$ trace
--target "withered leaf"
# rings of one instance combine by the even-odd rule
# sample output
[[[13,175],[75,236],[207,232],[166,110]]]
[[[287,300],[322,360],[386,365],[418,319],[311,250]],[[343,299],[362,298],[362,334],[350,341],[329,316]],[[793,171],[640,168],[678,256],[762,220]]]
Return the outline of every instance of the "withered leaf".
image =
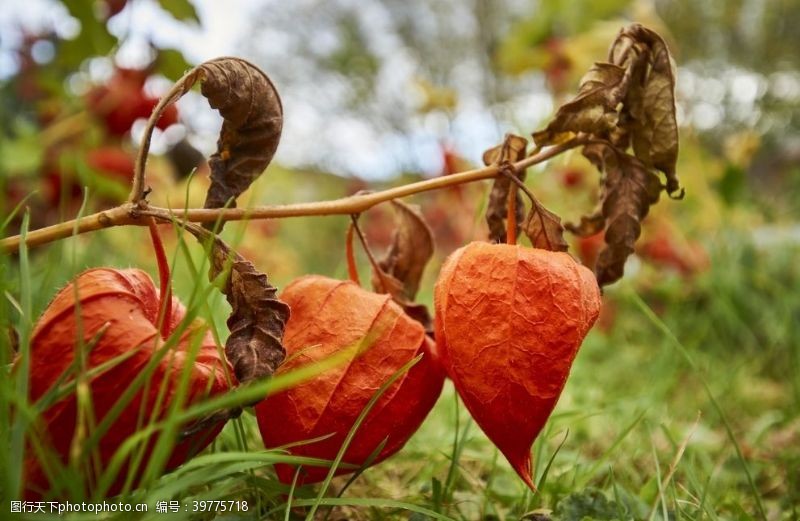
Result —
[[[230,332],[225,348],[226,355],[231,364],[240,383],[258,380],[273,374],[285,357],[285,352],[282,342],[283,332],[290,313],[289,307],[277,298],[277,289],[269,283],[266,274],[258,271],[251,262],[232,250],[221,239],[216,239],[212,253],[212,267],[208,276],[213,279],[223,270],[228,259],[232,259],[231,271],[223,289],[232,310],[227,322]]]
[[[398,219],[397,226],[394,233],[392,245],[378,264],[385,274],[390,276],[399,281],[399,286],[392,288],[386,288],[385,291],[393,294],[400,291],[406,299],[413,300],[416,296],[424,269],[433,254],[433,235],[417,205],[409,205],[398,200],[393,200],[392,204]],[[379,277],[373,272],[373,287],[378,288],[382,285]]]
[[[651,205],[657,202],[663,187],[658,176],[638,159],[611,146],[603,144],[592,144],[584,147],[583,153],[603,174],[601,189],[601,201],[599,211],[590,216],[582,218],[581,224],[574,227],[582,234],[589,234],[599,231],[605,223],[605,248],[600,252],[595,269],[598,285],[604,286],[614,282],[623,276],[625,261],[634,251],[634,244],[641,232],[641,222],[647,214]]]
[[[232,309],[227,322],[230,333],[225,346],[226,357],[233,367],[237,380],[242,384],[271,376],[284,359],[285,351],[282,342],[286,322],[290,313],[289,306],[277,298],[277,289],[269,283],[266,274],[258,271],[252,263],[233,250],[219,237],[192,223],[187,223],[185,228],[202,241],[211,240],[209,279],[213,280],[230,265],[230,271],[222,289]]]
[[[224,120],[215,152],[209,159],[211,174],[211,184],[204,204],[204,208],[221,208],[227,204],[235,208],[235,200],[264,170],[271,161],[280,140],[283,120],[282,106],[279,95],[268,77],[256,66],[240,58],[224,57],[204,62],[187,73],[175,86],[181,90],[174,91],[171,102],[189,91],[199,81],[202,95],[206,97],[211,107],[219,111]],[[208,223],[205,227],[210,228],[214,224]]]
[[[210,255],[209,280],[214,281],[225,269],[230,269],[221,289],[232,309],[227,322],[230,333],[225,345],[225,356],[232,366],[238,383],[243,385],[270,377],[284,360],[286,352],[282,342],[286,324],[290,314],[289,306],[277,298],[277,289],[269,283],[266,274],[259,272],[254,265],[228,246],[220,237],[195,223],[184,223],[181,225],[201,242],[210,241]],[[181,431],[181,438],[185,439],[213,425],[238,417],[242,411],[241,407],[217,411],[206,417],[200,419]],[[167,221],[171,221],[161,213],[144,210],[143,214]],[[260,399],[250,404],[256,404]]]
[[[534,202],[527,216],[523,225],[523,229],[530,240],[533,247],[555,251],[567,251],[568,245],[563,236],[564,229],[559,216],[548,210],[535,199]]]
[[[678,133],[675,103],[675,72],[674,63],[664,40],[655,32],[639,24],[633,24],[622,29],[609,50],[608,63],[596,63],[582,78],[577,96],[559,108],[552,122],[543,130],[532,134],[537,146],[553,145],[564,142],[582,133],[598,140],[608,141],[623,152],[631,145],[636,156],[645,166],[663,171],[667,179],[666,189],[670,196],[678,198],[684,196],[675,172],[678,150]]]
[[[615,130],[618,120],[618,105],[625,93],[625,69],[617,65],[609,63],[596,63],[581,79],[578,93],[574,99],[561,106],[553,119],[544,130],[533,133],[533,139],[537,146],[546,146],[566,142],[580,132],[607,137]]]
[[[622,29],[609,50],[608,63],[596,63],[582,79],[577,97],[559,108],[553,121],[542,131],[534,133],[534,141],[540,146],[560,143],[582,133],[589,139],[582,153],[603,172],[599,207],[590,215],[582,217],[579,223],[566,225],[567,229],[579,235],[590,236],[604,229],[606,246],[599,256],[595,267],[599,285],[611,284],[622,276],[626,259],[634,250],[634,243],[641,232],[641,222],[664,188],[671,197],[679,198],[684,196],[675,172],[678,150],[678,134],[674,94],[675,84],[674,64],[665,42],[657,33],[637,23]],[[525,226],[533,233],[532,242],[544,232],[543,220],[532,220],[530,215]],[[667,185],[662,185],[656,170],[664,172]],[[633,155],[626,153],[632,145]]]
[[[495,177],[490,195],[485,218],[490,231],[489,236],[491,241],[497,243],[506,243],[506,223],[508,198],[512,182],[505,174]],[[485,165],[502,164],[519,161],[525,157],[527,145],[527,138],[512,134],[507,134],[502,144],[489,149],[483,153],[483,161]],[[521,195],[515,186],[516,204],[516,220],[517,226],[516,231],[517,237],[521,229],[524,212],[524,207]],[[519,173],[517,177],[523,182],[525,178],[525,171]]]
[[[427,332],[431,330],[431,318],[426,306],[414,302],[425,267],[433,254],[434,245],[432,232],[422,216],[418,206],[406,204],[398,200],[393,200],[392,203],[398,219],[391,246],[373,269],[372,280],[373,289],[377,292],[390,294],[397,303],[403,307],[407,314],[423,324]]]
[[[220,58],[203,63],[198,68],[198,78],[201,82],[201,92],[208,100],[211,107],[217,109],[224,119],[216,151],[209,159],[211,174],[211,186],[206,197],[205,208],[222,208],[229,200],[238,197],[265,169],[274,155],[281,135],[283,118],[281,101],[275,88],[267,76],[259,69],[247,61],[236,58]]]
[[[283,118],[281,101],[275,88],[267,76],[253,64],[239,58],[225,57],[205,62],[186,73],[159,102],[148,121],[137,158],[133,185],[129,201],[137,204],[144,200],[144,167],[149,150],[152,134],[158,119],[168,105],[176,101],[193,87],[199,81],[201,85],[201,92],[208,100],[211,107],[218,110],[224,119],[217,145],[217,150],[209,159],[211,182],[204,208],[220,208],[228,204],[235,207],[235,200],[265,169],[274,155],[280,139]],[[210,229],[214,226],[209,222],[206,227]]]
[[[682,192],[675,170],[678,153],[678,132],[674,94],[675,86],[675,72],[674,63],[664,40],[655,32],[639,24],[634,24],[622,29],[609,52],[609,60],[627,70],[632,78],[624,100],[621,118],[622,124],[630,133],[635,156],[647,166],[664,172],[667,179],[666,189],[670,195]]]

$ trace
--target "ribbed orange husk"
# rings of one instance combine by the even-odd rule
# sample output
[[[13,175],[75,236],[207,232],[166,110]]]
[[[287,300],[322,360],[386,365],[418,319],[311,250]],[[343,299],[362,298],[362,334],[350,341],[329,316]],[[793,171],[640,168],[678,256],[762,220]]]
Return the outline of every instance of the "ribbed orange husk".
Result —
[[[593,274],[567,254],[519,246],[473,242],[453,253],[444,264],[435,287],[435,328],[438,356],[473,418],[501,451],[528,486],[534,488],[531,473],[530,448],[554,407],[567,379],[574,358],[585,336],[598,316],[600,308],[600,293]]]
[[[354,283],[317,276],[305,276],[287,286],[280,298],[291,306],[291,316],[287,324],[284,339],[288,359],[277,373],[284,374],[343,352],[344,359],[333,367],[298,385],[268,398],[256,406],[259,427],[266,447],[271,448],[333,434],[325,440],[289,448],[291,454],[333,460],[358,416],[378,389],[405,364],[422,352],[426,355],[387,389],[366,417],[344,455],[343,462],[360,467],[386,438],[386,444],[373,463],[377,463],[400,450],[424,420],[441,392],[444,374],[427,353],[433,344],[419,323],[410,318],[389,297],[364,290]],[[326,467],[303,467],[298,479],[299,484],[321,481],[329,473]],[[276,470],[282,482],[291,483],[296,469],[287,465],[277,465]],[[337,474],[349,472],[342,468]]]
[[[80,327],[86,352],[87,368],[93,368],[124,354],[131,354],[129,358],[89,380],[95,425],[101,421],[145,366],[163,341],[158,332],[159,292],[148,274],[138,269],[117,270],[108,268],[86,270],[57,294],[35,326],[31,342],[29,396],[34,403],[47,392],[74,361],[76,353],[76,286],[80,309]],[[144,424],[154,415],[155,420],[162,419],[171,406],[188,358],[199,340],[200,345],[190,371],[186,403],[192,403],[229,389],[227,373],[233,373],[203,324],[198,321],[187,328],[176,345],[161,360],[145,388],[141,388],[103,436],[99,444],[100,468],[105,470],[115,452],[137,429],[140,414],[144,414]],[[69,395],[45,410],[38,425],[48,455],[45,463],[55,458],[66,464],[76,430],[77,406],[76,396],[73,390]],[[167,469],[174,468],[208,445],[223,427],[222,422],[176,444],[167,465]],[[31,498],[46,496],[52,487],[39,458],[30,445],[26,455],[25,496]],[[187,310],[174,298],[168,328],[171,333],[184,317]],[[107,494],[112,495],[120,491],[129,469],[127,462]],[[134,481],[148,463],[150,450],[156,441],[152,438]],[[165,380],[166,392],[157,408],[157,397]],[[91,347],[92,341],[105,326],[105,331]]]

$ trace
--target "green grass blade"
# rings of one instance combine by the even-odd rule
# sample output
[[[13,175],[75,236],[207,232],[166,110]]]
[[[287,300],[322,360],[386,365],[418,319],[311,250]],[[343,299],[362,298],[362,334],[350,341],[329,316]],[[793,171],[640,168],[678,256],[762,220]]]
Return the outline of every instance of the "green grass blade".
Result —
[[[542,474],[537,485],[539,492],[540,497],[546,485],[549,472],[555,459],[560,451],[564,445],[569,435],[569,430],[567,429],[561,441],[549,459],[547,463],[542,472]]]
[[[19,252],[20,288],[20,301],[21,313],[18,332],[19,336],[19,349],[16,379],[16,396],[27,403],[30,365],[30,342],[33,325],[32,320],[32,296],[30,264],[26,240],[30,219],[30,214],[27,210],[23,217],[21,232],[21,240]],[[9,468],[9,476],[10,496],[20,498],[22,489],[22,475],[25,450],[25,441],[28,424],[27,418],[22,415],[15,415],[11,430]]]
[[[637,306],[651,323],[665,335],[682,356],[697,375],[709,400],[719,416],[724,426],[726,433],[734,448],[739,462],[746,477],[752,495],[757,507],[760,518],[766,520],[767,516],[761,497],[750,470],[744,457],[739,443],[734,434],[726,415],[696,363],[686,348],[667,326],[653,311],[636,292],[631,290],[631,297]]]
[[[286,503],[286,508],[285,512],[284,521],[289,521],[291,513],[293,499],[297,484],[297,481],[302,467],[298,465],[295,471]]]

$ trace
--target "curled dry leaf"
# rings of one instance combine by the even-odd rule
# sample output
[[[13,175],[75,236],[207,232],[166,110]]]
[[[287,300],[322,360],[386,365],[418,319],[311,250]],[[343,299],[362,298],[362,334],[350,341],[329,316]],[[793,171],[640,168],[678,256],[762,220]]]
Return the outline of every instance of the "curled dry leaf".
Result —
[[[592,215],[582,218],[579,225],[567,225],[571,231],[582,236],[589,236],[605,228],[605,240],[606,246],[600,253],[596,262],[595,271],[598,283],[602,286],[612,283],[622,277],[626,260],[634,251],[634,245],[641,232],[641,222],[647,214],[651,205],[658,201],[660,193],[663,187],[658,176],[635,157],[621,152],[617,148],[603,144],[594,144],[585,146],[583,153],[603,174],[600,207]]]
[[[170,104],[176,101],[199,81],[202,95],[207,98],[211,107],[218,110],[224,119],[217,145],[217,150],[209,159],[211,182],[204,208],[220,208],[228,204],[235,207],[235,200],[264,170],[271,161],[280,140],[283,120],[282,106],[279,95],[267,75],[256,66],[240,58],[224,57],[204,62],[184,75],[158,105],[148,122],[137,162],[134,186],[131,196],[131,202],[139,202],[142,197],[142,186],[143,171],[153,129],[160,116]]]
[[[282,344],[283,335],[290,312],[289,306],[277,298],[277,289],[269,283],[266,274],[258,271],[252,263],[233,250],[219,237],[196,225],[190,223],[185,225],[187,230],[201,240],[211,240],[209,279],[213,280],[229,268],[230,272],[222,289],[232,309],[227,322],[230,332],[225,348],[226,357],[233,367],[239,383],[246,383],[272,375],[285,358],[285,350]]]
[[[505,222],[507,215],[507,204],[512,182],[508,176],[500,175],[495,178],[490,195],[486,215],[486,220],[490,231],[489,235],[491,242],[502,243],[506,242],[507,231]],[[524,137],[512,134],[507,134],[503,143],[484,152],[483,161],[485,165],[502,164],[519,161],[525,157],[527,141]],[[516,221],[517,225],[516,236],[520,233],[523,217],[524,207],[520,193],[515,188],[516,198]],[[518,179],[525,181],[525,171],[518,173]]]
[[[655,32],[636,23],[622,29],[610,49],[607,63],[597,63],[582,79],[578,95],[559,109],[553,121],[542,131],[534,133],[534,141],[540,146],[558,143],[582,132],[590,138],[590,144],[584,147],[584,153],[602,172],[600,205],[592,215],[582,217],[579,224],[566,226],[569,230],[582,236],[592,235],[605,229],[606,246],[600,254],[596,266],[596,274],[601,285],[612,283],[622,277],[625,260],[634,250],[634,244],[641,232],[641,222],[663,189],[673,198],[680,198],[684,195],[675,171],[678,151],[678,135],[674,94],[675,84],[674,64],[664,40]],[[663,186],[655,170],[662,171],[667,179]],[[634,155],[626,153],[630,145]]]
[[[664,40],[655,32],[639,24],[633,24],[622,29],[610,49],[607,63],[596,63],[581,80],[577,96],[559,108],[554,119],[544,130],[533,134],[534,141],[539,146],[561,143],[581,133],[610,142],[624,151],[631,140],[635,155],[645,166],[662,171],[667,176],[667,193],[682,195],[675,169],[678,151],[678,135],[674,92],[675,88],[674,63]]]
[[[231,249],[221,239],[215,238],[212,253],[212,265],[208,276],[213,279],[224,270],[228,262],[233,262],[230,266],[230,274],[222,290],[231,306],[232,310],[227,322],[230,332],[225,348],[226,355],[233,368],[239,382],[244,383],[264,378],[273,374],[285,357],[285,352],[282,342],[283,334],[290,312],[289,306],[277,298],[277,289],[269,283],[266,275],[255,268],[253,264]]]
[[[561,223],[561,218],[557,215],[547,209],[535,199],[533,199],[533,204],[523,224],[523,229],[530,240],[533,247],[553,251],[567,251],[568,245],[563,236],[564,228]]]
[[[618,106],[624,95],[623,80],[627,74],[624,68],[608,63],[595,63],[581,80],[577,96],[560,107],[551,123],[543,130],[533,134],[534,142],[539,146],[551,145],[566,142],[580,132],[601,136],[609,136],[617,127],[619,117]]]
[[[675,75],[674,64],[665,42],[657,33],[639,24],[633,24],[621,30],[609,53],[609,60],[629,71],[632,77],[623,106],[622,125],[629,130],[635,155],[644,165],[663,171],[667,179],[666,192],[682,197],[682,191],[675,172],[678,151],[678,131],[675,108]]]
[[[425,221],[417,205],[409,205],[398,200],[393,200],[392,204],[398,218],[398,224],[393,237],[392,245],[378,264],[383,271],[400,282],[403,296],[409,300],[413,300],[418,292],[420,281],[425,267],[432,256],[434,247],[433,236],[429,226]],[[377,286],[380,282],[373,274],[373,286]]]
[[[277,148],[281,134],[283,117],[281,101],[275,88],[267,76],[259,69],[247,61],[236,58],[221,58],[206,62],[198,67],[198,78],[201,82],[201,92],[209,100],[209,104],[220,112],[224,119],[216,151],[209,159],[212,183],[206,198],[205,208],[217,208],[225,206],[228,201],[237,197],[261,174],[271,160]]]
[[[372,285],[375,292],[387,293],[413,318],[424,325],[426,330],[430,330],[431,320],[427,307],[414,302],[425,267],[433,254],[434,245],[432,233],[417,205],[409,205],[394,199],[392,203],[398,218],[398,222],[391,246],[383,258],[377,261],[377,265],[373,266]]]

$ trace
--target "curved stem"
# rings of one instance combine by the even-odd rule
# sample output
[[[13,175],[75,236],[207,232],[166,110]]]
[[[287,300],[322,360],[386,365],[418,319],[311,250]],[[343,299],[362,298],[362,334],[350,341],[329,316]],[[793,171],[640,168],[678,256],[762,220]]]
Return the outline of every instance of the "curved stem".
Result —
[[[173,217],[191,222],[204,222],[275,218],[328,215],[347,215],[361,213],[380,203],[415,194],[495,177],[501,172],[497,164],[487,167],[407,184],[385,190],[327,201],[247,208],[209,209],[189,209],[174,211],[163,208],[149,207],[149,212],[169,219]],[[148,225],[140,214],[140,199],[135,203],[129,203],[75,220],[68,221],[29,232],[26,236],[26,243],[30,248],[74,235],[122,225]],[[565,143],[554,146],[512,164],[514,171],[520,171],[549,159],[569,149],[585,144],[586,137],[579,137]],[[22,238],[18,235],[0,240],[0,251],[13,252],[18,250]]]
[[[187,90],[186,82],[198,74],[198,68],[194,68],[189,71],[174,84],[168,93],[161,98],[149,117],[140,145],[135,162],[131,191],[128,198],[128,203],[137,204],[144,199],[145,181],[145,168],[147,159],[149,155],[149,151],[152,134],[157,123],[167,106],[178,100]],[[190,86],[194,82],[189,82]]]

